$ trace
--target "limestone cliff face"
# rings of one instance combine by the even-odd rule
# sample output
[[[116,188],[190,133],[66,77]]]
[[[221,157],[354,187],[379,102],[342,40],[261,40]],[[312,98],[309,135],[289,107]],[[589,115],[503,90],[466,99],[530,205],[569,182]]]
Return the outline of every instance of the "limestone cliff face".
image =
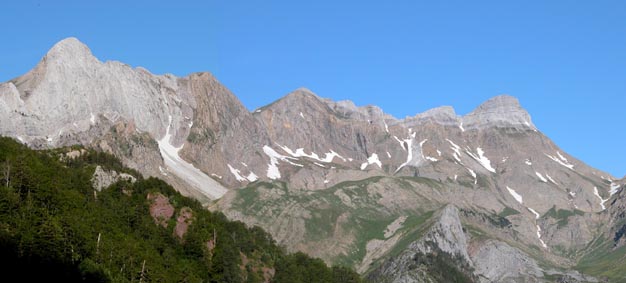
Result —
[[[178,106],[174,106],[173,96],[177,88],[175,79],[170,76],[154,76],[141,69],[133,69],[119,62],[100,62],[91,53],[89,48],[74,38],[69,38],[58,43],[49,51],[35,68],[27,74],[8,83],[10,90],[12,84],[19,93],[18,107],[14,108],[11,119],[16,127],[2,130],[22,137],[30,142],[40,141],[52,146],[60,145],[64,136],[76,132],[83,131],[103,118],[114,122],[121,118],[133,121],[138,130],[147,132],[157,138],[162,137],[167,126],[169,114],[174,114],[178,123],[183,110]]]
[[[192,196],[235,219],[262,226],[291,250],[306,250],[329,262],[345,261],[350,249],[360,250],[359,257],[348,260],[356,266],[368,266],[386,257],[395,244],[409,240],[406,233],[388,237],[358,238],[386,221],[392,221],[451,204],[461,210],[478,212],[511,224],[505,228],[484,224],[485,233],[503,243],[520,242],[523,252],[535,251],[530,257],[545,257],[557,266],[572,267],[571,259],[556,250],[582,249],[599,236],[599,226],[606,238],[621,232],[620,191],[624,182],[591,167],[564,152],[534,125],[529,114],[515,97],[504,95],[490,99],[465,116],[457,115],[452,107],[444,106],[402,119],[392,117],[376,106],[357,107],[353,102],[324,99],[306,88],[298,89],[271,104],[249,112],[231,92],[209,73],[195,73],[185,77],[158,75],[114,61],[101,62],[76,38],[68,38],[55,45],[29,73],[0,85],[0,134],[13,137],[34,148],[49,148],[78,144],[112,153],[145,175],[164,178],[183,194]],[[472,254],[466,246],[454,219],[447,219],[438,227],[426,246],[412,248],[425,253],[431,243],[444,252],[459,252],[465,264],[481,269],[474,256],[492,257],[496,250],[511,254],[502,244],[488,241]],[[368,227],[359,216],[364,210],[377,213],[367,216],[377,222]],[[321,223],[333,230],[323,234],[312,228]],[[443,211],[442,219],[455,214],[451,208]],[[254,194],[239,193],[256,187]],[[615,224],[611,227],[599,225],[607,221]],[[487,276],[503,278],[501,273]],[[320,238],[304,237],[313,233]],[[326,211],[338,212],[329,216]]]
[[[121,157],[129,165],[147,175],[160,175],[172,181],[182,191],[190,195],[209,199],[221,196],[226,191],[219,183],[193,170],[193,164],[182,170],[173,170],[167,164],[169,159],[179,159],[178,152],[184,145],[193,121],[197,99],[189,89],[188,82],[170,75],[156,76],[141,68],[134,68],[119,62],[101,62],[91,54],[90,49],[75,38],[68,38],[56,44],[30,72],[0,86],[0,116],[3,121],[0,126],[0,134],[12,136],[35,148],[55,147],[79,143],[109,151]],[[191,183],[180,179],[188,179],[192,175],[201,180]],[[156,146],[156,141],[164,141]],[[170,151],[167,156],[163,150]]]

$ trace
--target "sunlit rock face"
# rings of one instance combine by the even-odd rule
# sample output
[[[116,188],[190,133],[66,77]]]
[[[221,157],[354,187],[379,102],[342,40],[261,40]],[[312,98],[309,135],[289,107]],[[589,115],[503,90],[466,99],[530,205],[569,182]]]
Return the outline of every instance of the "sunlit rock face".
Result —
[[[500,248],[519,259],[512,262],[535,274],[535,264],[522,264],[528,252],[543,256],[559,266],[567,266],[568,260],[554,250],[584,248],[596,236],[601,217],[592,215],[611,213],[614,224],[609,233],[619,233],[621,227],[617,200],[623,182],[588,166],[560,149],[533,124],[530,116],[515,97],[504,95],[490,99],[465,116],[457,115],[451,106],[442,106],[401,120],[372,105],[360,107],[349,101],[332,101],[302,87],[269,105],[250,111],[210,73],[195,73],[185,77],[152,74],[143,68],[134,68],[119,62],[101,62],[76,38],[68,38],[55,45],[29,73],[0,85],[0,134],[12,137],[34,148],[51,148],[77,144],[112,153],[145,175],[164,178],[183,194],[191,196],[235,219],[263,227],[291,251],[305,251],[329,262],[342,262],[357,248],[361,257],[350,261],[363,272],[370,270],[399,243],[414,242],[402,228],[384,238],[361,239],[361,234],[370,232],[364,222],[375,219],[378,227],[428,211],[439,211],[451,203],[457,210],[443,215],[461,214],[461,220],[483,228],[487,236],[499,242],[485,242],[473,249],[475,243],[465,231],[466,243],[458,242],[451,244],[467,262],[473,262],[476,254],[492,260]],[[501,215],[511,224],[505,228],[489,226],[485,215]],[[574,214],[566,224],[550,217],[552,211],[564,210]],[[333,229],[324,233],[312,228],[321,223]],[[322,220],[315,218],[329,211],[335,213]],[[503,274],[490,273],[493,278],[505,278]],[[366,219],[360,216],[364,211],[372,214]],[[452,234],[460,235],[456,226]],[[481,262],[475,268],[484,268]]]

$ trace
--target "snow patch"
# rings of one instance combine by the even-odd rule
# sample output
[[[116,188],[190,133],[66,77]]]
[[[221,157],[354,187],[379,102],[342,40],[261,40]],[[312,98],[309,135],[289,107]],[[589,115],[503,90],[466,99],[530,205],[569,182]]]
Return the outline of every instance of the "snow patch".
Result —
[[[361,165],[361,170],[365,170],[369,165],[374,164],[378,165],[380,169],[381,168],[382,170],[382,164],[379,159],[377,154],[375,153],[374,153],[366,160],[368,161],[362,164]]]
[[[183,148],[183,144],[179,147],[174,147],[170,142],[172,135],[170,131],[172,120],[171,114],[169,117],[169,123],[165,135],[161,140],[157,141],[162,158],[163,157],[165,165],[176,175],[188,183],[206,196],[212,199],[217,199],[223,196],[228,191],[214,180],[193,165],[187,162],[180,157],[178,153]]]
[[[512,190],[509,186],[506,187],[508,191],[515,199],[518,203],[523,204],[523,199],[521,195],[517,193],[513,188]]]
[[[253,182],[257,180],[258,180],[258,176],[255,173],[251,172],[250,173],[246,178],[249,182]]]
[[[610,196],[614,195],[615,194],[618,192],[620,187],[621,187],[620,184],[615,183],[611,183],[610,188]]]
[[[159,171],[160,171],[162,175],[167,176],[168,175],[165,171],[160,165],[159,167]]]
[[[324,184],[328,184],[329,182],[329,180],[324,180]]]
[[[421,152],[423,158],[432,162],[437,162],[438,160],[436,158],[424,155],[423,149],[423,145],[429,140],[427,139],[425,139],[419,143]]]
[[[386,152],[389,159],[391,159],[391,155],[388,151]]]
[[[600,204],[602,208],[602,210],[605,210],[606,209],[605,204],[605,202],[609,200],[610,199],[603,199],[600,195],[598,190],[597,187],[594,187],[594,193],[600,200]]]
[[[302,112],[299,113],[300,117],[305,118]]]
[[[468,150],[466,150],[467,154],[468,154],[482,165],[484,168],[493,173],[496,173],[495,169],[491,166],[491,162],[488,158],[484,156],[484,151],[479,146],[477,149],[477,155],[472,153]]]
[[[543,241],[541,233],[541,227],[535,222],[537,231],[536,234],[539,241],[544,249],[546,249],[548,248],[547,244]],[[540,214],[536,211],[533,209],[529,207],[527,207],[528,210],[535,215],[535,219],[537,220],[540,218]]]
[[[245,177],[241,175],[241,171],[240,170],[233,167],[229,164],[227,164],[228,167],[230,171],[235,177],[237,181],[242,182],[244,181],[253,182],[259,179],[257,175],[253,172],[251,172],[246,176]]]
[[[333,162],[334,158],[338,158],[344,161],[345,163],[346,159],[337,153],[333,150],[329,150],[331,151],[327,153],[326,152],[324,158],[320,158],[319,155],[314,152],[310,154],[305,153],[304,148],[298,148],[295,152],[289,148],[289,147],[278,144],[279,147],[287,153],[293,157],[298,158],[302,157],[306,157],[325,163],[329,163]]]
[[[536,225],[537,231],[537,236],[544,249],[547,249],[548,247],[544,241],[542,240],[541,233],[541,229],[539,225]]]
[[[461,164],[463,164],[460,158],[460,147],[456,144],[450,140],[448,139],[446,140],[452,145],[451,148],[454,151],[453,156],[457,162],[458,161]]]
[[[214,173],[213,173],[210,175],[219,179],[222,179],[222,176],[218,175]]]
[[[451,149],[452,149],[456,152],[460,154],[459,151],[460,153],[460,146],[459,146],[452,141],[448,139],[445,139],[452,145]]]
[[[269,156],[270,158],[270,164],[268,165],[267,176],[269,178],[275,180],[281,178],[281,175],[279,170],[277,166],[278,162],[278,159],[282,157],[282,155],[280,155],[268,146],[264,146],[263,150],[264,150],[265,154]]]
[[[462,132],[465,132],[465,130],[463,126],[463,122],[461,122],[459,126],[459,128],[460,128]]]
[[[557,154],[558,154],[560,158],[550,155],[544,153],[545,155],[554,161],[561,165],[570,169],[570,170],[574,170],[574,165],[570,164],[557,150]]]
[[[383,118],[383,121],[385,129],[386,132],[389,133],[389,129],[387,124],[385,120]]]
[[[229,164],[227,164],[228,167],[231,173],[232,174],[234,175],[237,181],[242,182],[247,180],[247,178],[244,178],[241,174],[240,170],[233,167]]]
[[[429,156],[425,156],[425,159],[430,161],[432,162],[436,162],[439,160],[437,159]]]
[[[398,167],[394,174],[400,171],[400,170],[411,162],[413,158],[413,153],[412,149],[413,139],[415,138],[416,134],[417,133],[411,133],[412,131],[410,128],[409,131],[410,139],[400,140],[394,136],[404,149],[408,152],[406,162],[405,162]],[[408,148],[404,148],[404,143],[406,143]]]
[[[323,165],[317,162],[313,162],[314,164],[320,167],[325,168],[326,168],[325,165]]]
[[[537,172],[535,172],[537,176],[542,182],[547,183],[548,181],[542,174],[536,171]]]
[[[440,158],[442,156],[442,152],[439,150],[437,150],[437,153]]]
[[[472,169],[466,168],[472,176],[473,177],[475,182],[474,183],[476,186],[477,182],[477,175]]]
[[[279,160],[283,161],[295,166],[302,167],[304,166],[300,164],[294,163],[289,159],[295,159],[280,154],[266,144],[263,148],[264,153],[270,158],[270,163],[268,164],[267,177],[273,180],[280,179],[281,175],[277,165]]]
[[[546,176],[549,181],[556,185],[558,185],[551,176],[546,173]]]
[[[540,214],[538,212],[531,208],[527,207],[528,210],[534,214],[535,214],[537,220],[538,219],[540,218]]]
[[[91,124],[95,124],[96,120],[96,118],[94,114],[92,113],[90,113],[90,120]]]
[[[532,166],[532,162],[528,159],[526,159],[525,162],[526,165],[531,166]]]

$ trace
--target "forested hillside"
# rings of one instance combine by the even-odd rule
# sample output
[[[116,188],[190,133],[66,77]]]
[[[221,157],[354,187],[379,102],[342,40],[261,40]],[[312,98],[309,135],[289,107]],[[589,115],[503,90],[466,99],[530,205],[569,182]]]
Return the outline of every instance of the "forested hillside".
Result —
[[[265,231],[259,228],[248,228],[242,223],[228,221],[223,214],[209,212],[197,202],[182,196],[161,180],[153,178],[143,179],[137,172],[123,167],[119,161],[110,155],[78,148],[49,151],[33,151],[9,138],[0,138],[0,256],[4,278],[16,278],[20,281],[44,280],[48,281],[131,282],[361,282],[357,274],[349,269],[338,267],[329,268],[320,259],[313,259],[303,254],[286,254]],[[126,173],[136,177],[137,181],[119,181],[99,192],[92,187],[92,178],[97,166],[111,172]]]

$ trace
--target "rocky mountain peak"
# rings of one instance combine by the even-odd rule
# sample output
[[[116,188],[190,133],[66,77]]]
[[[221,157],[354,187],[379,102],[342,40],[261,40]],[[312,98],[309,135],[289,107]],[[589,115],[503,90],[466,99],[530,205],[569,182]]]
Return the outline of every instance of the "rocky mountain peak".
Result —
[[[493,126],[500,127],[515,127],[528,128],[535,130],[536,128],[532,122],[530,116],[526,110],[522,108],[517,98],[509,95],[499,95],[488,100],[475,109],[475,110],[463,117],[463,122],[466,128],[481,128]]]
[[[288,117],[294,118],[298,116],[303,116],[306,114],[310,114],[314,116],[318,115],[320,113],[326,113],[328,110],[322,99],[309,89],[305,88],[298,88],[273,103],[261,108],[273,111],[275,113],[282,113]]]
[[[306,95],[310,95],[317,96],[313,91],[305,87],[301,87],[291,92],[294,94]]]
[[[60,41],[53,46],[47,53],[44,58],[48,62],[59,62],[67,64],[84,62],[90,60],[96,60],[93,56],[89,47],[77,39],[78,38],[70,37]]]
[[[494,109],[498,108],[507,107],[512,107],[521,108],[519,101],[516,97],[510,95],[504,94],[503,94],[491,98],[486,101],[480,105],[477,109],[484,110]]]
[[[492,282],[506,282],[504,275],[492,270],[518,270],[513,276],[542,277],[535,264],[528,264],[530,256],[550,255],[558,265],[564,260],[553,251],[587,245],[592,239],[598,219],[610,219],[611,229],[602,235],[623,244],[625,198],[624,183],[586,165],[565,152],[534,128],[530,116],[515,97],[506,95],[493,97],[465,116],[459,116],[452,107],[444,106],[399,121],[376,106],[358,106],[350,101],[334,101],[320,97],[306,88],[299,88],[277,101],[250,113],[232,92],[209,73],[196,73],[180,78],[170,75],[154,75],[143,69],[112,61],[102,63],[92,55],[89,48],[73,37],[55,45],[35,68],[25,75],[0,85],[0,134],[13,137],[32,147],[52,148],[77,144],[114,154],[146,176],[158,176],[173,184],[180,192],[224,211],[230,217],[267,228],[288,249],[307,251],[330,262],[340,259],[365,269],[374,268],[395,249],[404,249],[396,261],[380,269],[401,277],[404,271],[410,272],[417,255],[446,254],[463,266],[472,266]],[[471,235],[478,231],[494,241]],[[465,222],[477,228],[464,231]],[[307,235],[322,235],[317,242]],[[326,217],[325,211],[332,211],[336,217]],[[353,253],[355,246],[366,254]]]
[[[294,101],[321,100],[314,92],[309,89],[304,87],[301,87],[287,94],[282,100]]]

